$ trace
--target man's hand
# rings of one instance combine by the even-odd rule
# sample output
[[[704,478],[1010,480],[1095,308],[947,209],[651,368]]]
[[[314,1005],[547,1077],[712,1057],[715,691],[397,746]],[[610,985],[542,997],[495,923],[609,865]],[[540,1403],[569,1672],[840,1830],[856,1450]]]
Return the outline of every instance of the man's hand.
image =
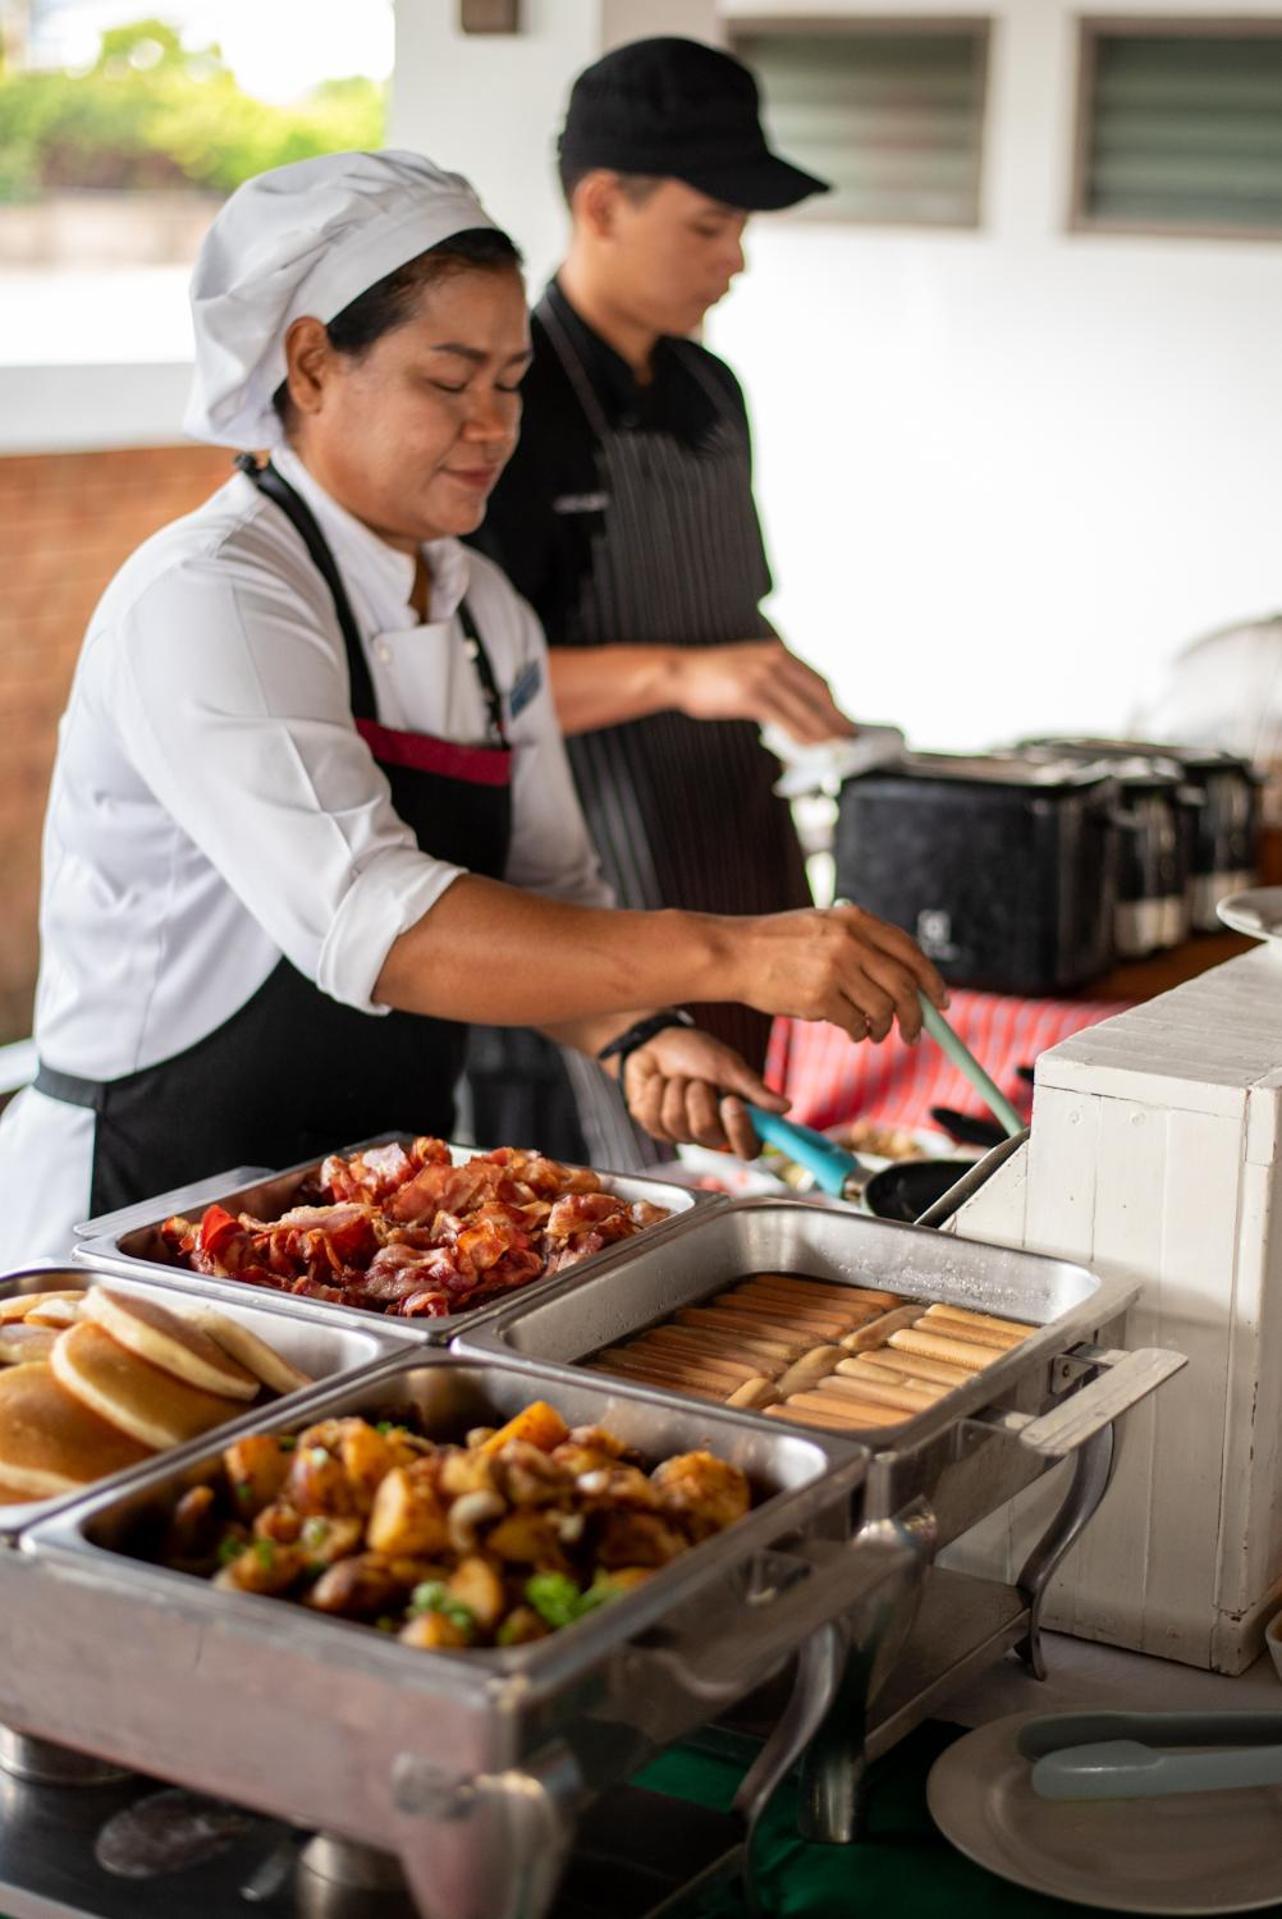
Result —
[[[729,923],[743,932],[727,949],[725,995],[765,1013],[828,1021],[842,1027],[853,1039],[882,1041],[896,1022],[905,1041],[916,1042],[922,1029],[919,989],[941,1010],[949,999],[943,979],[908,934],[857,907],[846,905],[825,910],[805,909]]]
[[[789,1101],[773,1093],[734,1050],[697,1029],[674,1027],[661,1032],[631,1054],[626,1063],[623,1089],[632,1118],[656,1139],[675,1143],[692,1142],[713,1148],[729,1146],[740,1158],[755,1159],[759,1150],[758,1138],[744,1108],[744,1100],[778,1113],[785,1111]]]
[[[673,649],[673,705],[693,719],[738,719],[777,725],[799,744],[814,745],[835,737],[850,737],[857,729],[835,704],[825,679],[791,653],[778,638],[732,644]]]

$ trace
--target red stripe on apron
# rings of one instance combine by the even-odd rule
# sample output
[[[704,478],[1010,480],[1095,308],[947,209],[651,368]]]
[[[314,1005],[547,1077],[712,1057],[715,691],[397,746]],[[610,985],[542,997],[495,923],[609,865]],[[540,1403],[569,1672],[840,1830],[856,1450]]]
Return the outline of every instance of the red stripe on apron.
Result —
[[[428,735],[389,728],[379,723],[362,719],[356,721],[357,729],[379,761],[477,785],[500,787],[510,785],[512,755],[508,749],[471,746],[440,740]]]

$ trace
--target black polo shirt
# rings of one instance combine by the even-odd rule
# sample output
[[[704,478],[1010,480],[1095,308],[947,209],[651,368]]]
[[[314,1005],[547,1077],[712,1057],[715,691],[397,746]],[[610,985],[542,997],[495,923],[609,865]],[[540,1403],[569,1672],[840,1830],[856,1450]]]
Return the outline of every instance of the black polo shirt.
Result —
[[[596,434],[536,311],[532,319],[533,361],[522,383],[523,412],[520,442],[494,493],[474,543],[498,562],[538,615],[551,645],[578,644],[577,618],[583,578],[591,564],[591,543],[604,529]],[[708,350],[686,340],[659,339],[653,352],[651,381],[642,386],[625,360],[586,324],[553,280],[545,295],[578,352],[606,421],[617,430],[667,434],[695,448],[719,423],[718,395],[749,436],[743,390],[730,369]],[[760,573],[768,588],[769,573],[763,546]]]

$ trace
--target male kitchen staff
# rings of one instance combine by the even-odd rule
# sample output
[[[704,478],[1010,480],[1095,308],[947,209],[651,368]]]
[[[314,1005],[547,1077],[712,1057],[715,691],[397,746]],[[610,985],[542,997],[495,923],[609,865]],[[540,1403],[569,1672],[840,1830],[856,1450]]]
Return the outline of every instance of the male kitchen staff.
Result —
[[[624,904],[750,914],[809,903],[803,860],[787,806],[771,792],[779,765],[760,745],[758,728],[771,721],[805,744],[852,731],[821,678],[784,648],[759,607],[771,583],[752,491],[749,431],[742,392],[729,368],[690,338],[745,264],[741,240],[750,211],[785,208],[827,187],[769,150],[758,118],[758,87],[746,67],[723,52],[683,38],[653,38],[622,46],[576,79],[559,145],[560,176],[573,227],[567,257],[533,313],[533,363],[525,380],[522,440],[494,495],[480,540],[538,612],[549,640],[553,690],[583,808],[607,876]],[[483,1034],[473,1052],[478,1135],[507,1137],[532,1123],[531,1078],[544,1078],[546,1098],[536,1130],[568,1154],[587,1150],[615,1165],[636,1149],[617,1097],[569,1060],[585,1140],[555,1121],[556,1056],[525,1036]],[[770,1023],[750,1010],[722,1006],[699,1017],[761,1067]]]

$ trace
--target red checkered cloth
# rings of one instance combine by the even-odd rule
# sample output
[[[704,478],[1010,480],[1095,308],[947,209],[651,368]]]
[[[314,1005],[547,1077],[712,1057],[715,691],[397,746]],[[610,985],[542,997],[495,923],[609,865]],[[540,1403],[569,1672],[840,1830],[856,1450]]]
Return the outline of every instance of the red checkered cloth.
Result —
[[[889,1126],[932,1127],[931,1106],[944,1106],[980,1117],[991,1117],[966,1080],[927,1035],[914,1047],[907,1046],[895,1031],[882,1045],[857,1044],[833,1025],[777,1019],[772,1031],[766,1077],[792,1099],[789,1117],[820,1129],[859,1117]],[[954,989],[946,1016],[952,1026],[1000,1088],[1026,1117],[1031,1109],[1032,1089],[1017,1073],[1019,1065],[1034,1065],[1040,1054],[1077,1031],[1124,1011],[1126,1002],[1032,1000]]]

